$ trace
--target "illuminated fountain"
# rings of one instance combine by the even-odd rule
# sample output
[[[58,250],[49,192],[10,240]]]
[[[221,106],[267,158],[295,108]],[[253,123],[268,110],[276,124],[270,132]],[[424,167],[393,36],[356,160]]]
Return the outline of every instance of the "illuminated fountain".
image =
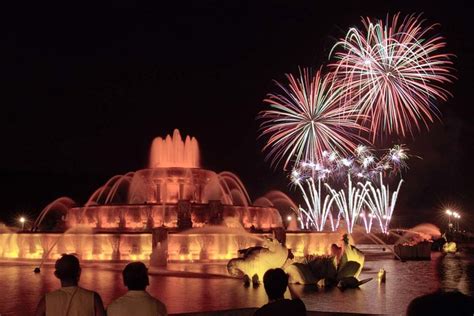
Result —
[[[0,232],[0,258],[17,259],[35,259],[50,260],[56,258],[62,253],[76,253],[83,260],[150,260],[159,266],[170,260],[204,261],[211,260],[226,260],[235,256],[239,249],[250,247],[263,242],[261,235],[275,233],[297,256],[312,253],[328,253],[330,243],[339,242],[340,236],[328,233],[317,233],[285,232],[285,227],[296,228],[296,216],[291,217],[296,206],[283,192],[272,191],[252,202],[243,184],[235,174],[228,172],[218,173],[200,168],[198,141],[188,136],[183,140],[177,129],[172,136],[154,139],[151,148],[148,168],[113,177],[94,192],[83,206],[79,206],[71,199],[63,196],[46,206],[33,224],[31,232]],[[286,220],[284,225],[282,215]]]
[[[59,199],[45,208],[33,225],[33,231],[44,231],[42,223],[45,217],[52,211],[61,211],[64,215],[64,221],[58,228],[67,229],[79,226],[90,228],[97,232],[142,232],[161,227],[181,229],[200,227],[211,224],[220,225],[228,218],[237,219],[243,227],[267,230],[282,226],[281,218],[277,210],[270,206],[261,207],[252,205],[245,187],[237,176],[229,172],[218,173],[209,170],[201,169],[199,163],[199,147],[195,138],[186,137],[183,141],[178,130],[174,130],[173,136],[159,137],[154,140],[151,146],[149,168],[112,177],[101,187],[93,193],[83,207],[76,207],[71,199],[63,198]]]

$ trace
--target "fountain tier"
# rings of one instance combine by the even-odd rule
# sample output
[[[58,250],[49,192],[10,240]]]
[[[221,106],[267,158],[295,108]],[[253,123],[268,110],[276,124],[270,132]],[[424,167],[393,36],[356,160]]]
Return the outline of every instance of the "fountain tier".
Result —
[[[175,130],[172,136],[158,137],[153,140],[150,152],[149,168],[113,177],[93,193],[83,207],[76,207],[69,199],[65,206],[65,199],[59,199],[57,205],[53,202],[40,215],[34,225],[33,231],[47,231],[51,229],[42,224],[48,213],[59,212],[64,220],[52,230],[64,230],[78,226],[91,228],[97,231],[118,232],[135,231],[149,231],[156,227],[184,229],[203,226],[209,224],[219,225],[229,223],[241,225],[246,228],[265,230],[283,226],[280,214],[273,205],[257,206],[252,204],[244,185],[235,174],[228,172],[217,173],[213,171],[199,168],[199,147],[196,139],[188,136],[183,140],[178,130]]]

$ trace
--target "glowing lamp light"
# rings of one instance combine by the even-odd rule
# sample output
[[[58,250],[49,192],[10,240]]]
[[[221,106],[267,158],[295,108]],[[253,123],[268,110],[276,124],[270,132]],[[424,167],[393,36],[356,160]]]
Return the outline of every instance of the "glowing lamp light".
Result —
[[[446,209],[446,213],[448,216],[452,216],[453,214],[453,212],[452,211],[448,209],[447,211]]]
[[[24,226],[26,221],[26,218],[22,216],[22,217],[19,218],[19,222],[21,223],[22,227],[21,229],[24,230]]]
[[[292,216],[288,216],[287,219],[287,221],[291,221],[292,220]]]

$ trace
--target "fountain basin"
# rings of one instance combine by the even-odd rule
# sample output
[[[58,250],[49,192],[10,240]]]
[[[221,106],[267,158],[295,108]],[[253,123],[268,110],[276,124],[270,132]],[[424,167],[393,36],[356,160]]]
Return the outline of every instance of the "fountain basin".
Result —
[[[161,240],[154,240],[152,232],[119,232],[57,233],[0,233],[0,260],[56,260],[62,253],[75,253],[83,261],[149,261],[154,249],[156,255],[166,262],[201,262],[226,261],[239,255],[237,250],[262,244],[263,236],[271,236],[271,232],[250,234],[225,233],[182,233],[169,231]],[[312,254],[319,255],[330,254],[331,243],[341,244],[341,233],[325,232],[286,232],[286,245],[296,257]]]

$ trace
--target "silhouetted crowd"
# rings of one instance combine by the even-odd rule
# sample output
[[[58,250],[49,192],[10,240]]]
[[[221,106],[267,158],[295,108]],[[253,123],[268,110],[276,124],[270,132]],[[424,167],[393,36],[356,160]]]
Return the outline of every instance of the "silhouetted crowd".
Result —
[[[160,301],[149,294],[146,289],[149,284],[148,270],[143,262],[134,262],[127,264],[122,272],[124,285],[128,288],[127,293],[115,300],[105,309],[101,298],[98,293],[83,288],[78,285],[81,273],[81,268],[78,258],[73,255],[64,255],[55,262],[55,276],[61,281],[61,288],[44,295],[37,307],[35,316],[100,316],[104,315],[113,316],[127,316],[131,315],[150,316],[155,316],[167,315],[166,306]],[[280,268],[268,270],[264,275],[263,280],[265,290],[268,297],[268,303],[256,310],[254,316],[281,315],[290,315],[295,316],[306,315],[306,309],[302,300],[292,293],[293,299],[285,299],[284,294],[288,287],[288,275]],[[407,315],[474,315],[474,307],[473,298],[458,292],[445,292],[440,291],[422,296],[413,300],[407,308]]]

